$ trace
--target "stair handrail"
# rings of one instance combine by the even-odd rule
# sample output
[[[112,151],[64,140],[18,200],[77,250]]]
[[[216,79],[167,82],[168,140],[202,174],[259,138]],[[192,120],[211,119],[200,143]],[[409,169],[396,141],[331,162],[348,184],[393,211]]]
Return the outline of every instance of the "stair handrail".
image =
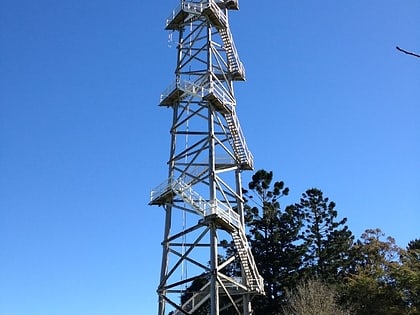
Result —
[[[240,60],[238,52],[235,44],[233,38],[232,34],[229,28],[224,28],[226,29],[220,29],[219,31],[221,34],[224,33],[227,35],[229,42],[230,47],[231,45],[233,55],[236,62],[236,67],[231,68],[232,64],[230,63],[229,62],[229,67],[231,72],[235,71],[235,70],[240,72],[244,74],[242,75],[245,75],[245,68],[243,64]]]
[[[228,25],[228,22],[226,14],[223,11],[215,2],[214,0],[210,0],[209,3],[210,1],[209,5],[211,9],[214,9],[213,13],[215,11],[219,20],[221,20],[223,25]]]
[[[241,143],[246,159],[250,166],[253,167],[254,163],[254,158],[252,154],[248,148],[243,132],[240,125],[239,120],[234,111],[233,113],[228,115],[231,119],[238,134],[239,139]]]
[[[189,311],[189,312],[202,305],[209,296],[209,291],[211,290],[206,291],[210,284],[210,282],[207,282],[200,290],[194,293],[193,294],[190,299],[189,299],[180,307],[185,311]],[[173,313],[173,315],[179,315],[184,314],[180,311],[178,310]],[[197,303],[196,300],[197,298],[200,298]],[[192,304],[190,307],[188,305]]]
[[[233,110],[233,108],[236,104],[235,98],[227,91],[223,84],[217,82],[220,82],[212,80],[210,83],[210,86],[208,90],[209,93],[213,93],[224,105],[229,105],[228,109],[231,113]]]
[[[187,184],[180,178],[176,180],[172,186],[175,192],[179,194],[184,201],[188,203],[196,210],[199,215],[205,216],[209,214],[212,208],[211,204],[199,194],[193,190],[191,185]],[[180,187],[180,189],[177,188]]]
[[[170,191],[171,189],[194,208],[198,214],[204,217],[212,214],[216,214],[226,222],[238,228],[239,228],[241,223],[239,214],[234,211],[232,207],[217,199],[214,200],[214,202],[210,202],[193,189],[192,185],[185,183],[182,177],[175,180],[171,177],[170,177],[151,191],[151,202],[161,196]]]
[[[253,282],[252,286],[253,288],[257,288],[259,292],[264,292],[264,281],[263,277],[259,274],[257,266],[253,255],[250,247],[248,243],[248,241],[242,228],[238,228],[238,234],[243,245],[245,250],[247,251],[247,259],[250,266],[250,270],[252,271],[253,275],[252,283]]]
[[[241,223],[240,218],[238,213],[237,213],[229,206],[217,199],[216,198],[214,207],[217,215],[221,217],[227,222],[232,225],[236,227],[239,227]]]

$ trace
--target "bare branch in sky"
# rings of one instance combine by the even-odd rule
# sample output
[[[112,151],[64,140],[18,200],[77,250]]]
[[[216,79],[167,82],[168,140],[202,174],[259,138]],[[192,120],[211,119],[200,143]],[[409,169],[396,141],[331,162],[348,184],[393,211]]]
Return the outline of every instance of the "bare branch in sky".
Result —
[[[410,52],[400,48],[401,47],[396,46],[396,49],[406,54],[414,56],[420,58],[420,55],[412,52]]]

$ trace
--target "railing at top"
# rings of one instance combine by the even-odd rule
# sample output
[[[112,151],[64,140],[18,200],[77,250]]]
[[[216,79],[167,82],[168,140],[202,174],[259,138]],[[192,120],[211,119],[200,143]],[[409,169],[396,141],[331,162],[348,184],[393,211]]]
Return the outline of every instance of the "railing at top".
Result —
[[[183,11],[188,13],[200,15],[203,10],[203,3],[195,3],[187,2],[183,1],[178,7],[174,9],[170,15],[168,17],[166,21],[166,27],[168,27],[171,22],[177,17],[179,13]]]
[[[171,13],[166,20],[166,27],[168,28],[173,21],[179,16],[179,14],[183,12],[199,16],[207,9],[210,9],[211,11],[220,22],[220,26],[226,27],[228,24],[227,17],[218,5],[212,0],[204,2],[196,3],[192,2],[184,1],[175,9]]]

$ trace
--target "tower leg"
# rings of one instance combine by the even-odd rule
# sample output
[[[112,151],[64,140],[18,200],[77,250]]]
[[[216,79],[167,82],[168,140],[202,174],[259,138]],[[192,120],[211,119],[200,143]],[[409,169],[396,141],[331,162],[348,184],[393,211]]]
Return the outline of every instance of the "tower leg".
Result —
[[[211,227],[210,235],[211,239],[210,241],[211,251],[211,284],[210,315],[219,315],[219,298],[218,275],[218,264],[217,245],[218,245],[216,229],[215,225],[212,222]]]
[[[159,302],[158,315],[165,315],[165,308],[166,302],[164,298],[165,292],[166,281],[165,280],[168,266],[168,262],[169,248],[167,243],[170,233],[172,210],[171,206],[166,206],[166,214],[165,225],[164,236],[162,258],[161,271],[160,282],[158,290],[159,298]]]
[[[252,314],[250,298],[248,294],[247,294],[243,296],[243,315],[250,315]]]

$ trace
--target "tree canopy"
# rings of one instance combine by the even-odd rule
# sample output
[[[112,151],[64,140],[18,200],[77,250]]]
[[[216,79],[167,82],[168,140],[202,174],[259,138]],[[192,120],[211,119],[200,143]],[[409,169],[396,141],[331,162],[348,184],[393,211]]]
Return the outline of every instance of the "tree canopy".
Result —
[[[332,201],[318,188],[311,188],[303,192],[299,201],[284,207],[281,199],[289,195],[289,189],[283,181],[275,181],[273,172],[259,170],[253,176],[244,192],[245,202],[245,220],[247,235],[258,269],[264,280],[265,296],[255,296],[252,302],[254,315],[306,315],[310,314],[399,315],[420,315],[420,239],[411,240],[405,249],[398,247],[394,238],[386,235],[379,229],[367,229],[356,241],[347,224],[347,218],[340,217],[336,203]],[[222,242],[227,248],[228,257],[235,253],[234,244],[227,242]],[[184,294],[182,301],[187,300],[195,288],[191,287]],[[194,314],[206,314],[207,310],[205,305]],[[239,272],[233,268],[232,275],[240,276]],[[194,285],[202,286],[199,278]]]
[[[408,244],[407,249],[403,249],[397,246],[394,238],[387,236],[379,229],[367,229],[357,241],[346,224],[348,219],[339,217],[336,203],[332,201],[318,188],[311,188],[305,191],[298,202],[291,205],[282,206],[279,199],[288,195],[289,190],[282,181],[274,181],[272,172],[259,170],[254,175],[245,192],[246,200],[246,223],[251,247],[260,272],[265,281],[266,296],[255,297],[253,304],[255,315],[286,314],[290,312],[291,292],[298,289],[303,290],[310,280],[319,286],[319,292],[327,292],[324,297],[325,301],[331,298],[330,292],[334,292],[341,305],[345,306],[350,313],[357,315],[420,314],[420,239],[415,239]],[[344,313],[348,312],[340,309]]]

